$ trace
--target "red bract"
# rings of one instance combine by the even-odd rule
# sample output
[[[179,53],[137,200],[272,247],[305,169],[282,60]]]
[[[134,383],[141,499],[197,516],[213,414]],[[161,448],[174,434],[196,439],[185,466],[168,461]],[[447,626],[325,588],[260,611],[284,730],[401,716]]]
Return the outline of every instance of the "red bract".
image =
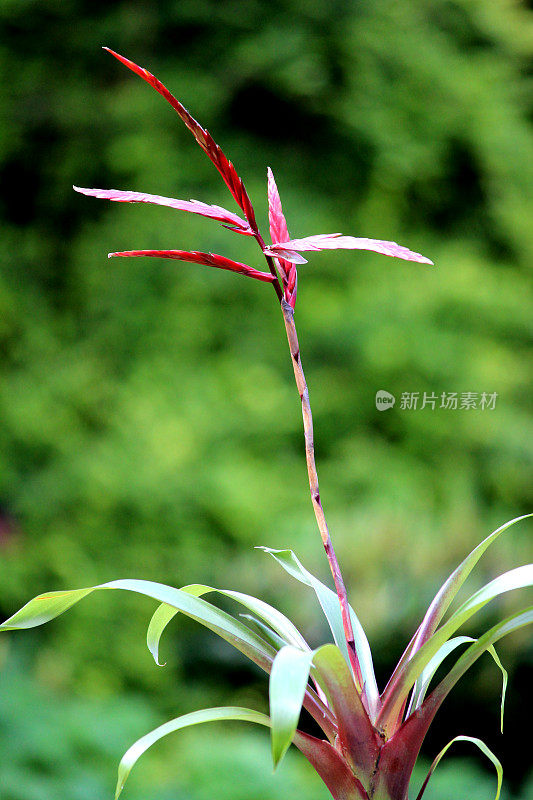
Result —
[[[238,273],[265,282],[272,283],[276,278],[269,273],[261,272],[254,269],[245,264],[231,260],[222,256],[211,253],[206,253],[195,251],[167,250],[165,251],[153,250],[136,250],[132,251],[126,251],[109,253],[107,257],[154,257],[172,259],[181,261],[201,264]]]
[[[237,232],[248,235],[253,235],[248,223],[236,214],[216,205],[210,205],[194,200],[187,201],[155,195],[131,191],[91,189],[74,186],[74,190],[85,195],[113,201],[129,203],[142,203],[155,204],[189,212],[226,223],[226,227],[230,227]]]
[[[147,70],[108,48],[103,48],[152,86],[156,91],[164,97],[175,110],[219,172],[235,200],[244,213],[252,229],[256,232],[257,226],[253,209],[242,180],[238,175],[233,165],[227,158],[208,132],[193,118],[187,110],[169,91],[158,79]]]
[[[286,222],[283,212],[278,190],[272,171],[269,166],[268,171],[268,193],[269,215],[270,232],[272,240],[276,242],[284,242],[290,239]],[[281,273],[285,299],[294,310],[296,301],[297,287],[297,272],[293,263],[278,256],[277,261]],[[305,258],[299,257],[301,259],[294,263],[306,263]]]
[[[245,219],[226,209],[194,200],[186,201],[133,191],[98,189],[72,187],[83,194],[113,201],[149,203],[186,211],[222,222],[224,226],[235,232],[255,237],[266,258],[271,278],[265,273],[222,257],[204,254],[210,261],[181,257],[175,254],[185,251],[124,251],[111,255],[146,255],[194,261],[229,270],[260,280],[272,283],[280,301],[284,299],[294,311],[296,301],[297,289],[297,273],[295,265],[307,263],[298,251],[314,251],[326,249],[361,249],[370,250],[394,257],[431,264],[430,260],[393,242],[344,236],[337,234],[321,234],[291,241],[272,170],[268,169],[268,194],[270,231],[273,244],[266,246],[257,225],[254,211],[243,182],[230,162],[208,132],[191,115],[186,109],[152,73],[110,49],[104,48],[127,67],[142,78],[167,100],[180,117],[219,172],[235,200],[244,213]],[[281,279],[282,288],[275,269],[277,265]]]

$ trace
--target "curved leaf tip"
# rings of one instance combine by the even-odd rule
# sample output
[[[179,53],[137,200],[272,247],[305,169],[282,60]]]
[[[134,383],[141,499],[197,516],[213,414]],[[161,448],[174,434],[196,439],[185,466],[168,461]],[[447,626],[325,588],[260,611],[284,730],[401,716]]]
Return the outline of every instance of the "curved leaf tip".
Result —
[[[483,741],[477,738],[463,735],[460,735],[451,740],[440,752],[435,759],[432,764],[421,788],[416,800],[421,800],[430,778],[441,760],[448,750],[455,742],[464,741],[469,742],[477,746],[483,753],[493,764],[497,773],[497,787],[495,800],[499,800],[503,778],[503,768],[499,760]]]
[[[115,795],[115,800],[120,796],[130,773],[133,767],[142,754],[148,750],[151,746],[166,735],[183,728],[202,723],[226,720],[249,721],[269,727],[271,722],[267,716],[251,709],[236,707],[220,707],[216,708],[205,709],[187,714],[165,723],[139,739],[125,753],[119,765]]]

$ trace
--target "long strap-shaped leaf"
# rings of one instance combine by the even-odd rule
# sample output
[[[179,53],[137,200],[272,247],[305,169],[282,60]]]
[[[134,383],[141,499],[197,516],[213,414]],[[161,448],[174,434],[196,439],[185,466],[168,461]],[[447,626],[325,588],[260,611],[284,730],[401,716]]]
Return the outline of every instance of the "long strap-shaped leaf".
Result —
[[[236,707],[221,707],[207,709],[187,714],[165,723],[144,736],[128,749],[120,763],[115,798],[119,797],[132,768],[140,756],[151,746],[166,735],[186,727],[201,723],[228,720],[251,722],[268,727],[272,726],[268,716],[251,709]],[[293,739],[294,743],[311,763],[329,789],[335,800],[367,800],[367,795],[335,749],[327,742],[296,730]]]
[[[240,614],[240,618],[247,619],[252,625],[252,629],[257,630],[262,637],[278,651],[291,644],[258,618],[248,614]],[[311,676],[315,686],[317,695],[324,705],[324,713],[327,717],[329,711],[327,699],[320,685],[318,677],[315,670],[315,674]],[[334,717],[332,714],[332,721],[335,725],[335,736],[329,737],[332,742],[336,739],[336,723],[334,723]]]
[[[460,658],[448,675],[431,693],[416,712],[411,715],[385,744],[382,749],[375,786],[377,798],[380,790],[385,797],[403,798],[407,796],[408,783],[422,743],[436,713],[449,692],[461,677],[478,658],[501,638],[525,626],[533,623],[533,606],[507,617],[476,640]],[[402,763],[402,769],[398,770],[393,767]]]
[[[290,644],[300,652],[310,653],[311,649],[299,631],[284,614],[256,597],[227,589],[218,589],[198,583],[182,586],[181,591],[200,597],[211,592],[216,592],[237,602],[255,613],[271,626],[275,637],[278,633],[281,638],[281,645]],[[336,732],[335,718],[326,705],[323,693],[317,681],[317,693],[309,685],[304,691],[299,708],[304,704],[331,741],[335,740]],[[155,611],[148,627],[146,642],[155,662],[159,665],[159,644],[162,634],[169,623],[180,610],[163,603]],[[275,642],[261,630],[260,635],[274,650],[279,650],[279,640]]]
[[[408,661],[414,654],[435,631],[453,600],[476,565],[489,546],[497,540],[499,536],[517,522],[532,516],[530,513],[513,519],[502,525],[487,537],[467,556],[442,585],[432,601],[416,633],[404,652],[393,673],[382,695],[382,701],[386,702],[389,694]]]
[[[260,617],[288,643],[302,650],[310,650],[309,646],[303,637],[291,621],[275,608],[257,598],[240,592],[229,590],[220,590],[207,585],[196,584],[181,587],[181,591],[200,597],[208,593],[214,592],[232,599],[236,601]],[[148,647],[155,660],[159,665],[158,656],[159,644],[162,634],[169,623],[180,610],[163,604],[154,612],[148,628],[147,639]]]
[[[446,657],[463,644],[476,642],[475,638],[468,636],[458,636],[447,641],[437,652],[426,666],[415,684],[405,716],[408,717],[411,713],[422,705],[431,681],[435,673]],[[503,734],[503,726],[505,699],[508,680],[508,675],[507,671],[503,666],[492,644],[487,650],[502,673],[502,687],[501,700],[500,723],[501,731]]]
[[[11,630],[35,627],[48,622],[66,611],[79,601],[93,592],[98,590],[119,589],[135,592],[171,606],[199,622],[223,638],[268,672],[275,654],[274,650],[242,623],[215,606],[191,594],[169,586],[145,580],[123,579],[84,589],[46,593],[33,599],[0,626],[0,630]]]
[[[487,537],[465,558],[444,583],[436,594],[415,634],[409,643],[393,672],[382,695],[382,703],[387,703],[390,692],[397,683],[409,660],[434,632],[462,586],[489,546],[497,540],[499,536],[517,522],[532,516],[530,513],[513,519],[502,525]]]
[[[497,788],[495,800],[499,800],[503,777],[503,769],[500,761],[482,740],[477,738],[463,735],[459,735],[453,739],[442,749],[434,760],[423,783],[416,800],[421,800],[430,778],[438,765],[440,761],[452,745],[457,742],[463,741],[471,743],[477,746],[487,757],[494,764],[497,774]]]
[[[494,531],[473,550],[454,571],[438,591],[428,609],[420,627],[414,645],[413,652],[416,652],[435,631],[450,605],[466,580],[486,550],[499,536],[513,525],[533,515],[529,514],[512,519]]]
[[[127,67],[142,78],[169,102],[193,135],[197,142],[207,155],[219,172],[235,200],[243,211],[248,222],[253,231],[257,231],[257,225],[252,205],[242,180],[238,175],[233,165],[227,158],[208,132],[195,120],[187,110],[152,73],[108,48],[103,48]]]
[[[191,584],[180,589],[198,597],[211,592],[215,592],[236,601],[256,614],[271,627],[266,627],[258,620],[251,618],[259,629],[261,637],[277,651],[285,645],[289,644],[301,651],[309,653],[311,649],[301,634],[289,619],[276,609],[258,598],[239,592],[228,590],[219,590],[206,585],[196,584]],[[154,658],[155,662],[159,665],[159,642],[166,627],[179,611],[163,603],[154,613],[148,627],[147,636],[147,645]],[[321,710],[323,715],[322,729],[333,741],[335,734],[335,719],[327,707],[324,696],[317,681],[317,694],[309,687],[308,692]]]
[[[508,617],[494,626],[476,640],[462,655],[447,675],[431,693],[443,699],[451,690],[456,683],[484,652],[490,649],[497,641],[520,628],[533,623],[533,605]]]
[[[364,787],[368,789],[377,762],[381,742],[369,719],[356,688],[350,671],[339,648],[328,643],[312,652],[304,652],[291,646],[284,647],[277,654],[270,674],[270,711],[272,723],[272,752],[275,767],[280,762],[291,742],[297,726],[310,672],[317,676],[336,718],[338,733],[337,747],[351,766]]]
[[[406,700],[409,692],[425,667],[442,646],[456,631],[463,624],[495,597],[513,590],[533,585],[533,564],[529,564],[507,572],[499,576],[476,592],[461,606],[445,624],[441,626],[411,658],[391,688],[378,716],[377,725],[388,735],[392,735],[391,722],[397,720],[399,712]]]
[[[217,607],[194,595],[176,588],[149,581],[125,579],[83,589],[43,594],[33,599],[0,626],[0,630],[11,630],[35,627],[48,622],[63,613],[86,596],[97,590],[120,589],[131,591],[150,597],[185,614],[211,630],[236,648],[264,670],[269,673],[276,652],[267,642],[242,623]],[[305,707],[328,736],[334,737],[334,728],[331,722],[331,714],[310,687],[305,698]]]
[[[273,557],[286,571],[300,582],[313,588],[320,604],[328,621],[335,642],[343,654],[348,664],[349,662],[338,596],[311,574],[301,563],[292,550],[276,550],[265,547],[258,547]],[[369,644],[361,624],[351,606],[350,613],[354,636],[356,651],[364,681],[364,696],[371,721],[375,718],[380,705],[379,696]]]
[[[278,651],[289,643],[258,618],[250,614],[239,613],[239,617],[243,619],[247,620],[247,624],[251,625],[252,629],[256,630],[262,638],[263,638],[277,651]]]
[[[475,642],[475,638],[468,636],[457,636],[445,642],[424,668],[414,686],[407,709],[405,716],[407,717],[422,704],[433,676],[441,664],[452,652],[463,644]]]

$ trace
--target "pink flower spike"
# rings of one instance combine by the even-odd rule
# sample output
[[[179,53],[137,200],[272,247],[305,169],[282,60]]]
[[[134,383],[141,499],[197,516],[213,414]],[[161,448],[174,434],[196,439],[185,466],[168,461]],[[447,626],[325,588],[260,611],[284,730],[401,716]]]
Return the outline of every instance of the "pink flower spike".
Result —
[[[272,241],[279,243],[289,241],[290,237],[283,211],[279,194],[272,170],[268,166],[268,195],[270,232]],[[295,309],[297,290],[297,275],[294,263],[308,263],[303,257],[297,255],[297,259],[285,259],[276,253],[269,253],[268,248],[262,252],[268,255],[274,256],[277,260],[282,279],[285,299]]]
[[[269,273],[261,272],[247,265],[216,254],[193,251],[169,250],[164,251],[154,250],[134,250],[132,251],[124,251],[109,253],[107,258],[116,257],[150,257],[165,258],[201,264],[238,273],[264,282],[271,283],[275,280],[275,277]]]
[[[394,242],[364,238],[357,238],[338,234],[325,234],[310,236],[305,238],[275,243],[268,248],[268,255],[279,255],[288,260],[293,260],[296,251],[316,251],[328,249],[353,249],[373,251],[384,255],[422,263],[433,264],[431,260]]]
[[[74,190],[85,195],[113,201],[131,203],[146,203],[164,206],[193,213],[225,223],[237,232],[247,234],[251,233],[249,224],[238,215],[223,208],[193,200],[188,201],[132,191],[91,189],[73,186]]]
[[[273,242],[285,242],[290,240],[290,238],[285,218],[283,214],[281,202],[279,194],[272,170],[269,166],[267,170],[268,178],[268,191],[269,213],[270,233]]]

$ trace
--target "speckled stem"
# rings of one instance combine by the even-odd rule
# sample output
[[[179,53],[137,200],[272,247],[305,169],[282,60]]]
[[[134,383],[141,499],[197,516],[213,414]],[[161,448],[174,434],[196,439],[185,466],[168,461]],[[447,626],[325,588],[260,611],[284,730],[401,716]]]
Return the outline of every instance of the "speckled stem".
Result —
[[[335,585],[336,591],[340,604],[343,624],[349,656],[357,687],[360,693],[363,689],[363,681],[360,667],[355,648],[353,630],[350,617],[347,594],[329,532],[320,498],[318,478],[314,454],[313,422],[308,389],[301,361],[298,339],[294,321],[294,312],[292,308],[283,298],[281,304],[293,366],[296,382],[302,405],[302,412],[304,428],[306,459],[312,503],[320,533]]]

